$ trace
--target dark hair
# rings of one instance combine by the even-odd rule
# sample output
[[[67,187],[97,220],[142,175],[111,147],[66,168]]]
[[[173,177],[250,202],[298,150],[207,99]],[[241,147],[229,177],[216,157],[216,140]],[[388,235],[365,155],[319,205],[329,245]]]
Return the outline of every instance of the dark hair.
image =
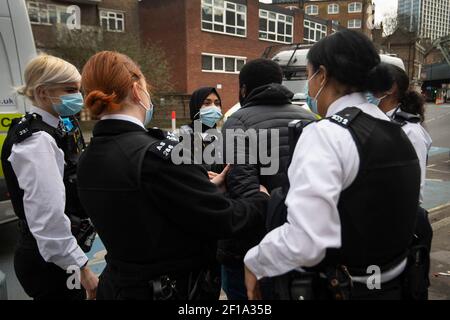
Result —
[[[396,66],[391,64],[387,64],[387,67],[398,89],[397,98],[400,104],[401,109],[406,112],[413,114],[418,114],[421,118],[422,123],[425,119],[425,103],[424,99],[420,94],[415,91],[410,89],[410,82],[408,76],[404,70]]]
[[[360,32],[345,29],[322,39],[313,46],[310,50],[307,57],[308,61],[316,72],[322,65],[326,68],[328,76],[342,84],[348,86],[348,93],[355,92],[377,92],[389,90],[392,87],[393,81],[388,71],[384,65],[380,64],[380,57],[370,39]]]
[[[255,89],[262,86],[267,85],[274,83],[281,84],[283,79],[283,74],[280,66],[272,60],[260,58],[251,61],[244,65],[240,73],[239,77],[240,87],[246,85],[248,95]]]
[[[220,101],[221,100],[220,96],[217,91],[214,87],[202,87],[193,92],[191,96],[189,105],[190,111],[190,117],[192,121],[199,119],[199,113],[204,101],[211,94],[216,94]]]

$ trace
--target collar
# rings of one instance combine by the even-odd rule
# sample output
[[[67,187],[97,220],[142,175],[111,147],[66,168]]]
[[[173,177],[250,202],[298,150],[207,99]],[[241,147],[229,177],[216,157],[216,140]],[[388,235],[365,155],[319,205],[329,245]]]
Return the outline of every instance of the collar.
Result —
[[[41,116],[43,121],[47,124],[54,128],[58,128],[58,126],[60,122],[61,121],[59,117],[55,117],[55,116],[42,109],[38,107],[32,106],[30,109],[30,113],[35,113]]]
[[[376,106],[368,102],[364,94],[360,92],[356,92],[342,97],[337,100],[331,104],[327,112],[327,117],[330,117],[335,114],[349,107],[356,107],[360,109],[364,112],[376,118],[388,121],[390,121],[389,117],[382,111]]]
[[[138,119],[132,116],[127,115],[123,114],[112,114],[110,115],[106,115],[101,118],[101,121],[106,120],[119,120],[131,122],[142,127],[144,130],[145,128],[142,122]]]

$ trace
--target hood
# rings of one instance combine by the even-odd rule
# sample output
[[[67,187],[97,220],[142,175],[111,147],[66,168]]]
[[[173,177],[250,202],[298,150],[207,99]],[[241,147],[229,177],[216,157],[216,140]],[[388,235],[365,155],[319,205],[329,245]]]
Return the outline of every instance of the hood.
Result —
[[[283,105],[290,104],[294,94],[284,86],[276,83],[271,84],[267,85],[256,88],[245,98],[243,104],[243,108],[258,105]]]

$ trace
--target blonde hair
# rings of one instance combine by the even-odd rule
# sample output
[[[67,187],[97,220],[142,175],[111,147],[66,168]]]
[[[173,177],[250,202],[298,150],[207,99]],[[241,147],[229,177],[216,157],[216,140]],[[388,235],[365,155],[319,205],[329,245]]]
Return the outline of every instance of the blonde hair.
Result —
[[[35,93],[37,88],[44,85],[49,85],[70,83],[81,82],[81,75],[75,66],[64,60],[50,55],[40,55],[29,62],[25,70],[24,77],[25,85],[17,89],[17,93],[26,97],[35,102]]]

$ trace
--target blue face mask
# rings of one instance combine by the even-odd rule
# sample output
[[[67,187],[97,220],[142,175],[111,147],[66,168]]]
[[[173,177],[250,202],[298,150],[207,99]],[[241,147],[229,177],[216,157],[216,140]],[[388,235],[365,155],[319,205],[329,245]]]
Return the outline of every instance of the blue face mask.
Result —
[[[205,125],[211,128],[213,128],[217,123],[223,116],[220,108],[216,106],[206,106],[208,107],[203,107],[200,111],[200,121]]]
[[[317,114],[318,112],[318,110],[317,101],[312,98],[309,94],[309,82],[307,82],[305,86],[305,88],[306,102],[308,106],[312,112]]]
[[[377,106],[378,107],[383,99],[387,97],[387,95],[384,96],[380,98],[375,97],[372,93],[368,92],[367,91],[365,95],[368,102]]]
[[[305,87],[305,91],[307,103],[313,113],[318,114],[319,114],[317,100],[325,87],[326,84],[324,82],[314,98],[310,96],[309,91],[309,82],[316,77],[320,70],[318,70],[312,77],[308,79]]]
[[[74,94],[70,94],[61,96],[58,98],[62,101],[58,104],[52,103],[53,109],[62,117],[66,117],[73,116],[81,112],[84,106],[83,97],[81,93],[76,93]],[[58,99],[55,97],[51,97],[49,98]]]
[[[147,126],[152,120],[154,112],[154,106],[152,103],[151,98],[147,91],[143,90],[142,90],[148,97],[150,104],[149,106],[145,106],[143,102],[141,101],[139,102],[140,104],[146,111],[145,119],[143,124],[145,125],[143,126]]]

